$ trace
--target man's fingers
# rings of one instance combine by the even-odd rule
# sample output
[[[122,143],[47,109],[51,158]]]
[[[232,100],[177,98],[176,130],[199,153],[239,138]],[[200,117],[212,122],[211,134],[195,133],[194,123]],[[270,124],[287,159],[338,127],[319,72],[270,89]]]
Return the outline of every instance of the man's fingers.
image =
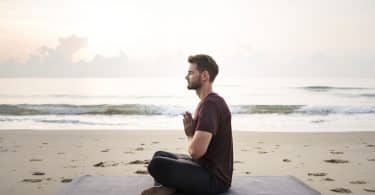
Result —
[[[189,117],[190,119],[191,113],[187,111],[183,112],[185,113],[181,113],[181,114],[184,118]]]
[[[192,115],[190,113],[185,117],[189,117],[187,118],[192,119]]]

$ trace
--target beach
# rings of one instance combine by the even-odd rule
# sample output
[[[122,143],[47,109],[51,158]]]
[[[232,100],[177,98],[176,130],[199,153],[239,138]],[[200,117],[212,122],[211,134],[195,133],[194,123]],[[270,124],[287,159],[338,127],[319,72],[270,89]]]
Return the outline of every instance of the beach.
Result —
[[[186,138],[182,131],[131,130],[0,130],[0,137],[0,194],[19,194],[42,195],[53,194],[75,177],[85,175],[126,176],[147,175],[147,164],[155,151],[161,150],[187,154]],[[234,175],[262,176],[283,175],[292,175],[323,194],[336,194],[351,191],[351,194],[375,194],[375,132],[308,133],[297,133],[285,132],[271,133],[234,131],[233,135],[234,147]]]
[[[288,0],[272,1],[251,0],[223,1],[94,1],[81,0],[75,1],[4,1],[0,2],[0,144],[0,195],[55,195],[68,187],[81,195],[95,195],[90,192],[82,192],[79,187],[108,195],[118,194],[133,195],[132,186],[141,192],[154,182],[147,169],[156,151],[188,155],[188,141],[184,130],[212,131],[219,139],[212,139],[206,158],[199,164],[217,169],[212,172],[223,182],[228,183],[228,165],[222,155],[230,137],[226,140],[227,131],[232,131],[233,139],[233,193],[243,195],[268,195],[272,193],[279,195],[307,194],[299,190],[310,187],[324,195],[350,194],[361,195],[375,195],[375,0],[292,1]],[[205,176],[189,167],[182,173],[172,171],[161,156],[160,161],[152,161],[149,171],[158,177],[158,182],[181,188],[176,184],[206,183]],[[190,149],[195,154],[201,156],[201,148],[206,148],[207,136],[203,135]],[[182,183],[175,177],[162,177],[169,172],[184,175]],[[211,179],[210,190],[217,188],[220,184]],[[181,191],[196,191],[190,187]],[[76,178],[91,178],[84,181]]]

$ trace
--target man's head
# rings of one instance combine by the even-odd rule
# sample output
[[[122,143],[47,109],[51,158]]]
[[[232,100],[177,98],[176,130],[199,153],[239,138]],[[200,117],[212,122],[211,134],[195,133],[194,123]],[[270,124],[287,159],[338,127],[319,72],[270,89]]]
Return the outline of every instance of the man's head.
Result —
[[[219,71],[218,65],[216,63],[213,58],[208,55],[203,54],[199,54],[197,55],[189,56],[188,59],[189,64],[190,64],[189,68],[188,73],[185,78],[188,82],[188,89],[199,89],[205,83],[212,84],[212,83],[215,79]]]

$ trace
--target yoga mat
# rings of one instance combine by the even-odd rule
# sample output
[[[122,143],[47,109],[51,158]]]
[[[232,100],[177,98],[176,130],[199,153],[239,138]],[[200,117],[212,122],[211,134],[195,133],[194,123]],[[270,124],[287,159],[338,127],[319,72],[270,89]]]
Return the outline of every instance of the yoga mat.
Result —
[[[139,195],[145,189],[153,186],[154,182],[152,176],[91,176],[87,175],[74,178],[72,182],[64,185],[55,195]],[[233,176],[231,188],[226,192],[220,195],[320,195],[320,193],[303,183],[303,182],[292,176]]]

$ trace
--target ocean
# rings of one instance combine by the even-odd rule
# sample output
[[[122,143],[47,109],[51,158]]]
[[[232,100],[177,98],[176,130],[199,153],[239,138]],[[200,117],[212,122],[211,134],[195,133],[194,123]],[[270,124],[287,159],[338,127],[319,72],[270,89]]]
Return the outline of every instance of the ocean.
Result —
[[[185,110],[193,113],[200,100],[194,90],[187,90],[187,82],[183,76],[179,78],[138,77],[126,78],[0,78],[0,130],[17,129],[31,129],[38,130],[55,129],[74,130],[81,129],[86,130],[101,129],[130,130],[160,130],[183,131],[182,114]],[[232,131],[287,132],[331,132],[354,131],[375,131],[375,79],[369,78],[223,78],[219,76],[214,83],[213,90],[224,98],[229,106],[232,113]]]

